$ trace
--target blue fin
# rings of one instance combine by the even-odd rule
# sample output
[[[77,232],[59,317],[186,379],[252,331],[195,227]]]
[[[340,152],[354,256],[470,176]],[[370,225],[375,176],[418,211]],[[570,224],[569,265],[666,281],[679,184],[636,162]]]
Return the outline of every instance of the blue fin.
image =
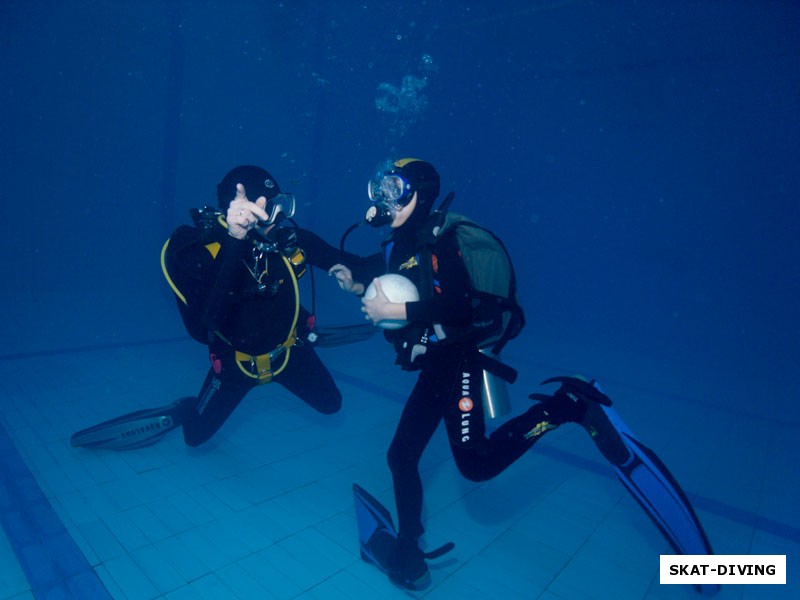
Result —
[[[179,425],[177,406],[173,404],[157,408],[136,411],[104,422],[71,435],[71,446],[118,450],[126,450],[144,447],[155,443],[170,431]]]
[[[646,512],[669,542],[676,553],[692,555],[711,555],[713,551],[703,528],[683,490],[666,466],[652,450],[639,441],[630,429],[611,406],[600,405],[600,407],[623,442],[629,454],[626,460],[618,464],[612,464],[620,480]],[[719,591],[719,584],[704,584],[696,586],[703,595],[712,595]]]
[[[353,484],[353,488],[361,554],[362,559],[377,566],[383,573],[388,573],[388,558],[397,541],[397,533],[390,513],[382,504],[357,484]]]
[[[379,570],[392,576],[389,566],[389,557],[397,544],[398,536],[391,514],[381,503],[357,484],[353,484],[357,522],[359,531],[360,553],[363,560],[376,566]],[[433,559],[441,557],[455,547],[454,542],[449,542],[423,555],[425,559]],[[420,589],[414,581],[414,586],[407,583],[399,584],[409,589]]]

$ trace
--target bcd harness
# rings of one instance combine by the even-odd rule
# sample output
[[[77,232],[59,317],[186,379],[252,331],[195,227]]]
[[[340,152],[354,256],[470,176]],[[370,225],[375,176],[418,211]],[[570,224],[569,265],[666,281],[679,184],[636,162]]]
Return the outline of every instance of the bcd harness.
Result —
[[[446,212],[432,216],[436,226],[426,232],[430,236],[420,250],[418,261],[421,266],[421,287],[431,293],[439,286],[434,249],[435,241],[447,233],[454,235],[460,256],[468,274],[472,309],[472,321],[469,335],[480,349],[490,349],[493,354],[498,355],[509,341],[518,335],[525,324],[524,313],[516,298],[516,278],[509,254],[501,240],[489,230],[456,213]],[[444,339],[444,327],[434,322],[434,330],[440,338]]]
[[[418,234],[417,253],[409,258],[400,266],[400,270],[416,267],[420,268],[419,285],[421,297],[433,297],[439,287],[437,262],[435,248],[436,242],[447,233],[453,235],[461,258],[468,274],[472,311],[472,319],[468,331],[455,335],[459,339],[469,338],[481,349],[490,349],[492,354],[499,355],[506,343],[518,335],[525,324],[524,313],[517,300],[516,277],[510,257],[504,244],[494,233],[459,214],[447,211],[454,195],[451,191],[442,203],[441,207],[430,215]],[[449,336],[441,323],[433,323],[433,331],[426,331],[423,335],[425,341],[444,342]],[[390,239],[384,246],[385,260],[388,268],[393,243]]]
[[[249,378],[257,380],[259,385],[271,382],[273,378],[285,369],[289,360],[292,346],[297,343],[297,326],[300,310],[300,297],[298,279],[306,270],[300,271],[299,275],[295,270],[305,263],[305,254],[297,247],[289,257],[280,252],[280,257],[286,267],[293,288],[295,301],[291,325],[285,340],[270,352],[258,355],[252,355],[234,348],[235,361],[241,372]],[[175,295],[185,306],[189,306],[187,299],[177,286],[170,275],[166,265],[166,257],[170,239],[166,240],[161,251],[161,265],[163,274]],[[192,213],[200,229],[210,229],[208,216],[201,211],[197,211]],[[215,261],[221,246],[219,242],[214,241],[203,245]],[[223,214],[213,211],[214,220],[227,229]],[[234,346],[218,329],[212,334],[229,346]],[[205,223],[197,222],[201,219],[205,219]],[[279,366],[273,367],[279,362]]]
[[[516,371],[498,359],[499,354],[508,342],[519,334],[525,324],[524,313],[516,298],[516,278],[510,257],[502,241],[493,233],[459,214],[447,212],[454,195],[451,191],[442,203],[441,207],[429,216],[418,235],[417,254],[410,257],[399,267],[401,271],[408,268],[419,267],[419,288],[421,297],[432,297],[439,288],[437,258],[434,251],[436,243],[446,232],[453,235],[461,258],[468,274],[472,309],[471,323],[466,330],[451,331],[439,322],[421,331],[408,331],[414,339],[400,340],[400,347],[409,349],[408,362],[403,368],[413,369],[417,358],[425,353],[428,343],[450,343],[469,340],[477,346],[476,359],[481,367],[511,383],[518,377]],[[390,239],[384,246],[385,259],[388,268],[393,243]]]

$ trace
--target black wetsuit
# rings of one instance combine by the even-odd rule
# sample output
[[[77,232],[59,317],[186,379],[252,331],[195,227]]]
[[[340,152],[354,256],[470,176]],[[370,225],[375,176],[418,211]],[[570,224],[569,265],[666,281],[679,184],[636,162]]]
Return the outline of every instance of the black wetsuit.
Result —
[[[386,253],[374,255],[352,266],[355,279],[367,283],[384,272],[399,273],[414,281],[420,291],[421,301],[405,303],[410,326],[385,334],[398,351],[398,363],[408,370],[421,369],[418,379],[405,405],[388,452],[388,462],[393,478],[400,534],[416,540],[424,531],[421,520],[423,493],[418,465],[424,450],[442,419],[445,423],[452,452],[459,471],[469,480],[482,481],[496,476],[522,455],[547,431],[560,424],[539,405],[508,421],[487,438],[482,398],[482,369],[476,343],[466,335],[471,316],[468,274],[459,253],[454,234],[448,231],[436,242],[431,259],[433,274],[433,290],[426,292],[420,261],[426,260],[415,230],[405,231],[405,226],[393,231]],[[427,331],[429,337],[425,352],[411,363],[410,351]],[[432,335],[434,322],[441,324],[446,335],[444,340]]]
[[[185,325],[195,339],[208,344],[211,366],[197,398],[183,400],[179,416],[186,444],[197,447],[212,437],[252,388],[266,381],[259,379],[254,363],[236,356],[237,351],[254,357],[272,352],[284,344],[292,333],[296,313],[296,342],[272,360],[272,369],[279,370],[273,379],[320,413],[333,414],[341,408],[342,396],[330,374],[307,339],[309,311],[299,306],[296,278],[311,265],[326,269],[340,261],[341,254],[314,234],[297,228],[297,245],[305,255],[305,261],[297,267],[279,252],[262,252],[249,240],[238,240],[228,235],[227,230],[221,223],[206,222],[206,227],[181,226],[172,234],[164,253],[165,270],[169,275]]]

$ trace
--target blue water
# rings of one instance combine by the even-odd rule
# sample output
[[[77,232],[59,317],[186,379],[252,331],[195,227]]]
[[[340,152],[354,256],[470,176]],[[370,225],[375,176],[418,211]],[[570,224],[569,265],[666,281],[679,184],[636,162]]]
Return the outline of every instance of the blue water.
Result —
[[[328,356],[346,393],[343,414],[321,423],[285,398],[286,411],[274,414],[268,401],[244,403],[241,418],[210,452],[190,455],[175,439],[147,459],[74,453],[65,442],[72,431],[102,418],[193,392],[202,377],[203,351],[185,338],[157,260],[163,240],[197,206],[215,201],[215,184],[234,164],[261,163],[300,201],[296,220],[334,242],[367,208],[366,183],[376,166],[389,157],[417,156],[437,165],[444,190],[457,192],[453,208],[491,227],[506,241],[515,263],[529,326],[507,355],[522,373],[515,392],[520,410],[539,379],[580,370],[602,379],[629,424],[660,452],[696,499],[723,553],[780,553],[798,556],[796,436],[800,431],[798,220],[800,189],[800,6],[792,1],[605,2],[577,1],[275,2],[58,2],[9,0],[0,4],[0,139],[4,210],[0,346],[0,421],[57,514],[115,597],[164,597],[221,566],[159,578],[153,589],[138,587],[118,561],[163,539],[121,540],[119,552],[80,541],[118,522],[118,503],[97,500],[92,486],[137,488],[163,462],[199,471],[167,496],[197,495],[194,485],[225,495],[238,512],[237,491],[202,479],[203,464],[226,482],[243,458],[262,454],[257,418],[276,428],[287,411],[334,445],[380,423],[379,432],[353,449],[359,464],[346,463],[332,518],[347,519],[349,481],[388,491],[384,454],[400,404],[412,381],[392,369],[390,351],[377,340]],[[488,525],[467,499],[442,440],[435,441],[429,487],[431,524],[447,522],[441,508],[449,502],[482,527],[491,527],[498,551],[482,558],[502,574],[502,556],[518,554],[504,517],[526,536],[525,518],[554,520],[552,511],[535,514],[554,496],[511,485],[520,478],[507,474],[475,492],[512,498]],[[607,522],[610,540],[624,539],[657,559],[660,538],[638,520],[629,538],[614,537],[618,520],[641,518],[600,464],[583,439],[568,433],[523,466],[576,504],[599,482],[621,514]],[[560,572],[579,578],[603,551],[591,543],[564,543],[564,524],[545,537],[564,557],[537,564],[543,575],[532,596],[570,597],[558,584]],[[337,325],[359,319],[358,308],[324,276],[316,278],[320,322]],[[651,566],[626,570],[643,575],[647,584],[617,589],[618,597],[668,597]],[[317,460],[304,437],[280,436],[280,457],[307,454],[311,472]],[[458,573],[469,558],[460,556],[430,595],[453,593],[444,582],[470,582],[478,598],[487,592]],[[347,241],[351,250],[373,250],[380,233],[358,229]],[[370,406],[365,421],[351,408],[370,394],[384,399],[386,412]],[[330,588],[312,593],[298,583],[275,596],[332,597]],[[319,522],[308,517],[277,538],[285,543]],[[221,580],[235,588],[241,561],[232,557]],[[319,527],[348,553],[351,538]],[[767,593],[754,586],[733,589],[731,598]],[[391,388],[382,396],[374,390],[376,368]],[[338,566],[360,578],[356,556]],[[141,506],[152,512],[160,497],[143,494]],[[594,524],[570,533],[591,541]],[[575,507],[567,520],[574,526],[585,513]]]

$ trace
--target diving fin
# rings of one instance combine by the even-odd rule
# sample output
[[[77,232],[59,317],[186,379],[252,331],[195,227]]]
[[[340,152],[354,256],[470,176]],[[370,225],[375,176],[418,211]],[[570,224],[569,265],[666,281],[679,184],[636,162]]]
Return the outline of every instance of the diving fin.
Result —
[[[713,550],[705,532],[687,496],[668,468],[652,450],[640,442],[612,407],[602,406],[602,410],[624,443],[630,454],[625,463],[613,465],[619,479],[650,517],[668,541],[677,554],[692,555],[712,555]],[[699,584],[695,586],[702,595],[715,595],[720,589],[719,584]]]
[[[72,434],[70,442],[72,447],[80,447],[122,450],[141,448],[155,443],[180,424],[179,411],[179,402],[171,405],[150,409],[141,410],[126,414]]]
[[[713,551],[704,530],[685,493],[667,467],[653,451],[641,442],[611,406],[611,401],[600,389],[595,382],[573,377],[555,377],[542,383],[561,382],[563,387],[556,394],[562,391],[572,398],[577,395],[586,403],[586,412],[580,423],[587,430],[600,451],[611,464],[620,480],[660,530],[677,554],[696,555],[711,555]],[[719,591],[719,585],[703,584],[695,586],[703,595],[712,595]],[[543,395],[533,394],[533,399],[544,399]]]
[[[398,534],[395,528],[392,517],[388,510],[376,499],[357,484],[353,484],[357,522],[359,533],[360,553],[362,560],[375,565],[382,572],[387,574],[392,581],[408,589],[420,590],[426,587],[430,580],[430,576],[426,568],[423,576],[418,581],[401,581],[397,578],[390,565],[390,557],[398,544]],[[455,546],[453,542],[448,543],[430,552],[421,554],[423,559],[435,559],[452,550]]]
[[[391,515],[387,509],[371,495],[357,484],[353,484],[357,522],[359,533],[360,550],[361,558],[365,561],[374,564],[384,573],[388,572],[388,557],[395,544],[398,536]]]
[[[364,341],[372,337],[379,330],[375,326],[369,323],[350,325],[326,327],[318,327],[309,335],[309,339],[314,346],[323,347],[332,347]]]

